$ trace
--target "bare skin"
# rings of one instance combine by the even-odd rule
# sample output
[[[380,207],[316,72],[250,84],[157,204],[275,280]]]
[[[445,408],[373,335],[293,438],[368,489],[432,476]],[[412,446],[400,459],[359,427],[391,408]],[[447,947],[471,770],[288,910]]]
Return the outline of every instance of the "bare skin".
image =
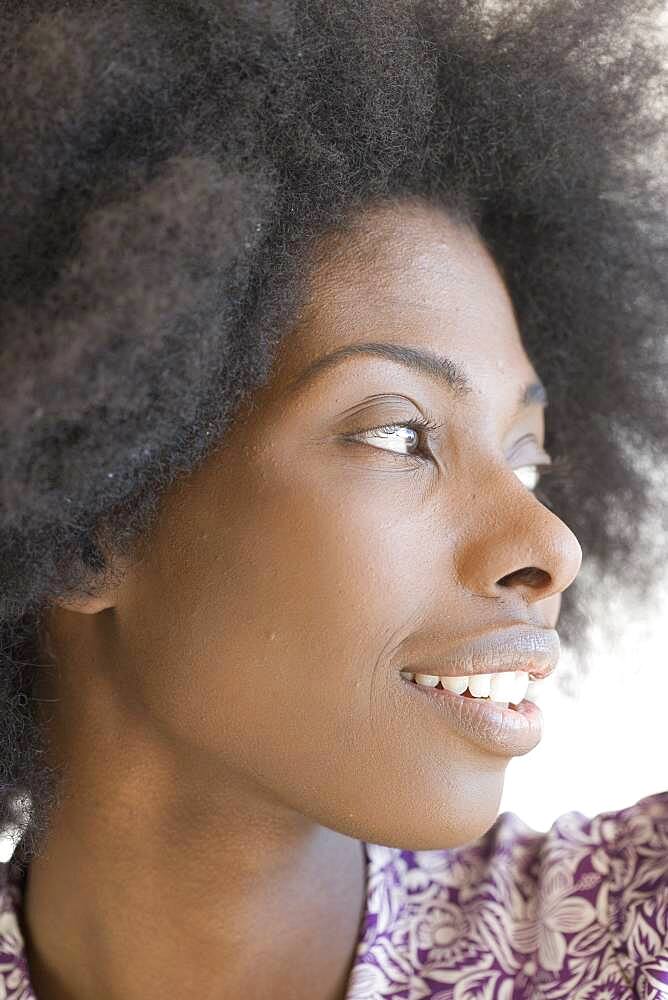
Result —
[[[29,868],[24,917],[31,972],[39,1000],[162,1000],[167,996],[299,1000],[343,1000],[366,904],[363,841],[426,851],[465,844],[487,832],[497,815],[508,757],[487,754],[416,710],[404,693],[398,672],[472,634],[521,622],[554,627],[563,593],[579,572],[582,550],[570,529],[534,496],[517,471],[544,461],[544,409],[535,404],[517,413],[519,389],[538,376],[524,350],[508,296],[494,264],[475,235],[435,209],[408,201],[365,213],[352,239],[331,242],[332,253],[312,275],[311,294],[298,323],[283,341],[271,382],[247,401],[215,453],[166,495],[143,558],[129,568],[120,586],[97,597],[64,602],[52,611],[44,646],[58,666],[41,679],[54,755],[67,777],[66,796],[54,819],[44,852]],[[379,341],[446,354],[466,371],[474,391],[458,398],[440,382],[379,356],[353,356],[290,392],[289,384],[316,358],[344,346]],[[418,417],[431,412],[441,426],[409,440],[399,431],[387,437],[344,440],[344,435]]]

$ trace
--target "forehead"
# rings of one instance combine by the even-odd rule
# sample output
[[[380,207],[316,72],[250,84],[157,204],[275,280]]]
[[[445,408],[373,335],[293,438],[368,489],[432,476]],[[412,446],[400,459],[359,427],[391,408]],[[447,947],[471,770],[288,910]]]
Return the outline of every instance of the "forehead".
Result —
[[[537,376],[523,347],[510,298],[492,257],[474,230],[449,218],[443,210],[412,201],[377,207],[358,217],[346,231],[321,237],[309,282],[309,293],[292,336],[284,347],[285,372],[293,375],[324,352],[348,345],[377,340],[432,350],[449,356],[467,371],[475,388],[483,394],[495,390],[506,380],[509,393],[515,393],[518,381],[527,381]]]

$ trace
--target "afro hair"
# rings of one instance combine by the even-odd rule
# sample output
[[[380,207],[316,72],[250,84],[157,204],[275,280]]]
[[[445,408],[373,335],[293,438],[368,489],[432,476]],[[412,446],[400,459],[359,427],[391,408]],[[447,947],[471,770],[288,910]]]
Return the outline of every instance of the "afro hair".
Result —
[[[222,436],[243,399],[268,380],[277,347],[298,313],[319,235],[347,231],[364,207],[383,200],[420,197],[473,224],[493,255],[510,292],[526,352],[549,390],[545,444],[556,460],[539,497],[567,523],[580,541],[586,570],[563,595],[559,633],[584,664],[588,650],[584,582],[624,589],[626,601],[647,602],[668,554],[654,516],[661,513],[655,477],[667,442],[666,357],[665,44],[657,29],[664,0],[372,0],[230,0],[5,0],[0,11],[0,183],[3,195],[0,269],[0,822],[10,826],[29,814],[18,857],[34,854],[58,794],[58,775],[45,764],[46,738],[37,716],[33,684],[45,654],[39,639],[45,611],[58,598],[94,590],[110,571],[111,554],[131,556],[147,532],[161,496],[179,474],[191,472]]]

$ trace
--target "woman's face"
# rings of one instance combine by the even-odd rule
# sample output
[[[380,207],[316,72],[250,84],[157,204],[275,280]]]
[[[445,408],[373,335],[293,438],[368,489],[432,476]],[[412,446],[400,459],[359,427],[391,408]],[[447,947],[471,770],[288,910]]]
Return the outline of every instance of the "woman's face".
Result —
[[[246,402],[218,448],[195,473],[183,479],[166,495],[142,560],[132,567],[104,611],[86,621],[98,634],[95,648],[125,710],[156,743],[167,745],[182,774],[190,768],[212,800],[228,786],[361,840],[416,849],[441,848],[469,842],[487,830],[496,818],[509,753],[492,753],[447,725],[427,697],[408,689],[399,672],[440,658],[468,636],[525,622],[548,629],[557,623],[561,594],[579,572],[582,550],[569,528],[537,499],[522,477],[528,467],[545,461],[543,408],[537,404],[517,408],[521,391],[538,377],[523,348],[508,295],[489,255],[475,235],[432,208],[409,202],[368,212],[350,237],[324,243],[331,251],[312,276],[311,293],[297,325],[283,341],[271,381]],[[377,354],[355,353],[304,378],[307,368],[328,353],[373,342],[446,356],[470,379],[471,391],[456,393],[443,379]],[[438,428],[416,433],[395,428],[384,436],[373,429],[431,415]],[[54,614],[54,629],[72,635],[83,617],[61,608]]]

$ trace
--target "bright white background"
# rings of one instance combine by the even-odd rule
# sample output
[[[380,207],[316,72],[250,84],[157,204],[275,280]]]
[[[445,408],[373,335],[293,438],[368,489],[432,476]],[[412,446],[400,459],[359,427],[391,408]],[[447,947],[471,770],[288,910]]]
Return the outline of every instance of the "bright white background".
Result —
[[[531,753],[510,760],[499,812],[512,811],[537,830],[547,830],[558,815],[575,809],[588,816],[633,805],[638,799],[668,789],[668,576],[661,591],[662,605],[659,615],[649,620],[627,623],[623,639],[612,648],[605,635],[605,622],[600,622],[596,630],[599,648],[590,663],[588,675],[579,684],[574,697],[559,693],[556,677],[566,667],[571,674],[575,670],[573,658],[564,652],[553,676],[538,683],[533,698],[544,714],[544,738]],[[610,615],[621,613],[613,606]]]

